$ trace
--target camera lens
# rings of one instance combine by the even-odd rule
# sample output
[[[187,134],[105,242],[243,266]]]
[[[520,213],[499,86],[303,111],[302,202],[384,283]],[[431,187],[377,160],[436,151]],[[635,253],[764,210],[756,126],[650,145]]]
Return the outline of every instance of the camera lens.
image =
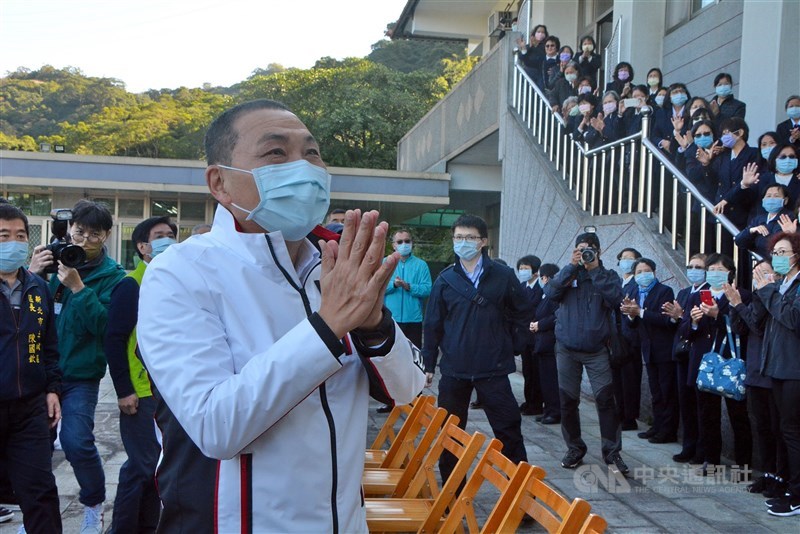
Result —
[[[591,263],[595,260],[596,256],[596,252],[590,248],[586,248],[581,253],[581,259],[583,263]]]
[[[61,263],[68,267],[76,267],[86,261],[86,255],[84,249],[76,245],[66,245],[60,252],[60,258]]]

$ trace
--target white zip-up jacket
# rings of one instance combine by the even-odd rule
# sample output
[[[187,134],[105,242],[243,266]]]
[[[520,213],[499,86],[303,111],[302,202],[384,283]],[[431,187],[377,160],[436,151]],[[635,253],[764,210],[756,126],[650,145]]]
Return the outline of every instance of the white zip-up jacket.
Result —
[[[321,296],[318,286],[321,266],[317,249],[306,240],[295,269],[280,233],[250,234],[237,231],[231,213],[218,206],[212,231],[169,248],[148,266],[141,289],[137,333],[144,362],[157,389],[189,436],[206,456],[220,460],[215,492],[215,532],[367,532],[361,485],[368,418],[369,377],[358,354],[345,354],[332,333],[313,312],[319,309]],[[424,377],[409,343],[395,324],[395,342],[386,355],[366,360],[378,374],[385,390],[398,404],[408,403],[423,389]]]

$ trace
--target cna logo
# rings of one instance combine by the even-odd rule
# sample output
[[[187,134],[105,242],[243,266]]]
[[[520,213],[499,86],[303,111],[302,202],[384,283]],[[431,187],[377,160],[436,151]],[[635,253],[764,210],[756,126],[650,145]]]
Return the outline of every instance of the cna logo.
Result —
[[[596,464],[584,464],[576,469],[573,479],[576,488],[580,491],[586,493],[597,493],[601,488],[609,493],[613,493],[618,494],[631,492],[631,486],[623,474],[609,466],[604,466]]]

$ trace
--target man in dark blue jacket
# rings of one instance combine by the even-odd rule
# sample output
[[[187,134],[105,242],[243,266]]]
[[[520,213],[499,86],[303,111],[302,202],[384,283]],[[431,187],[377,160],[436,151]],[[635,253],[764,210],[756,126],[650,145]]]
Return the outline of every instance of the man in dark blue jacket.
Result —
[[[585,233],[577,236],[570,263],[561,270],[545,288],[545,294],[560,305],[556,315],[556,354],[561,406],[561,428],[568,450],[562,461],[562,467],[570,469],[578,467],[588,448],[581,437],[579,410],[581,378],[585,366],[592,388],[598,413],[602,440],[602,452],[605,462],[624,475],[629,469],[620,456],[621,444],[621,427],[614,398],[608,346],[614,324],[611,311],[618,308],[623,298],[621,281],[617,273],[604,267],[600,260],[601,251],[599,237],[594,233]]]
[[[0,456],[4,456],[13,491],[18,498],[23,517],[24,527],[27,532],[62,532],[58,494],[52,470],[52,456],[49,430],[56,425],[61,415],[59,397],[61,390],[61,375],[52,300],[44,280],[22,267],[28,255],[28,221],[23,211],[3,201],[0,205],[0,318]]]
[[[424,321],[424,346],[422,351],[428,386],[432,384],[440,349],[441,353],[438,404],[459,418],[462,429],[466,426],[469,403],[473,388],[477,391],[494,434],[503,444],[503,453],[514,462],[525,461],[527,457],[521,432],[521,416],[507,375],[516,370],[511,332],[513,326],[533,314],[533,306],[523,293],[523,288],[512,270],[492,261],[486,252],[488,229],[484,220],[474,215],[461,215],[453,225],[453,248],[458,258],[454,265],[443,270],[433,285]],[[455,456],[445,452],[440,462],[440,471],[443,481],[448,478],[455,464]]]

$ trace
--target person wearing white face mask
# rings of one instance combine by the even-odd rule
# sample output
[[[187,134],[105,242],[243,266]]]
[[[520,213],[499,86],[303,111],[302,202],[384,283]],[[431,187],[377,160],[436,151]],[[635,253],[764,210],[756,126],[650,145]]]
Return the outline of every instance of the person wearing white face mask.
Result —
[[[197,448],[217,465],[212,477],[193,475],[194,459],[165,443],[157,478],[163,504],[160,531],[363,532],[368,531],[361,490],[370,395],[384,403],[408,404],[422,390],[425,376],[415,360],[416,353],[384,305],[384,292],[400,258],[396,252],[383,260],[388,228],[375,211],[347,210],[340,242],[306,238],[322,221],[330,205],[330,180],[318,144],[303,122],[282,103],[258,99],[229,108],[213,121],[205,135],[206,182],[218,204],[211,232],[169,248],[148,266],[141,286],[137,332],[140,352],[151,379],[166,407]]]
[[[23,531],[57,533],[62,531],[58,492],[53,474],[50,429],[56,425],[61,417],[60,396],[62,389],[62,374],[58,366],[59,356],[54,315],[54,304],[43,279],[24,268],[28,253],[29,224],[24,212],[0,198],[0,307],[3,311],[0,317],[0,352],[2,359],[0,366],[0,433],[3,437],[0,454],[4,459],[3,475],[8,477],[23,515]],[[2,514],[6,521],[13,517],[11,510],[3,509]]]
[[[464,214],[451,225],[453,249],[457,257],[454,265],[446,267],[434,282],[424,320],[424,344],[422,352],[428,386],[432,385],[437,366],[441,375],[438,384],[438,405],[459,418],[459,426],[466,427],[472,390],[476,390],[495,435],[503,444],[503,453],[514,463],[528,459],[521,431],[521,415],[508,378],[509,374],[515,372],[513,327],[521,324],[532,315],[533,305],[524,294],[523,288],[513,270],[491,260],[486,252],[488,229],[485,221],[478,216]],[[445,452],[439,463],[442,481],[449,477],[456,462],[454,455]]]
[[[132,233],[131,240],[141,261],[136,268],[118,283],[111,293],[108,316],[108,325],[104,346],[110,372],[118,399],[120,436],[128,457],[120,470],[110,533],[154,531],[158,525],[161,505],[154,477],[161,448],[153,423],[156,413],[156,401],[151,390],[149,377],[137,353],[138,346],[136,332],[140,286],[146,270],[154,258],[176,243],[177,227],[168,217],[152,217],[139,223]]]
[[[735,280],[736,266],[730,257],[720,254],[710,254],[707,259],[706,280],[710,286],[711,304],[703,300],[705,294],[701,291],[691,294],[687,303],[678,331],[681,337],[690,341],[688,386],[695,386],[701,360],[704,354],[716,348],[723,357],[730,357],[733,351],[742,358],[741,348],[746,346],[747,340],[722,343],[729,338],[726,319],[732,305],[724,290]],[[699,472],[704,476],[712,474],[715,466],[719,465],[722,445],[721,426],[721,396],[700,391],[695,387],[698,411],[699,442],[703,444],[702,457],[703,465]],[[736,464],[742,466],[751,464],[752,448],[751,430],[745,402],[724,398],[734,435],[734,457]],[[751,292],[740,288],[736,290],[744,304],[750,304]]]

